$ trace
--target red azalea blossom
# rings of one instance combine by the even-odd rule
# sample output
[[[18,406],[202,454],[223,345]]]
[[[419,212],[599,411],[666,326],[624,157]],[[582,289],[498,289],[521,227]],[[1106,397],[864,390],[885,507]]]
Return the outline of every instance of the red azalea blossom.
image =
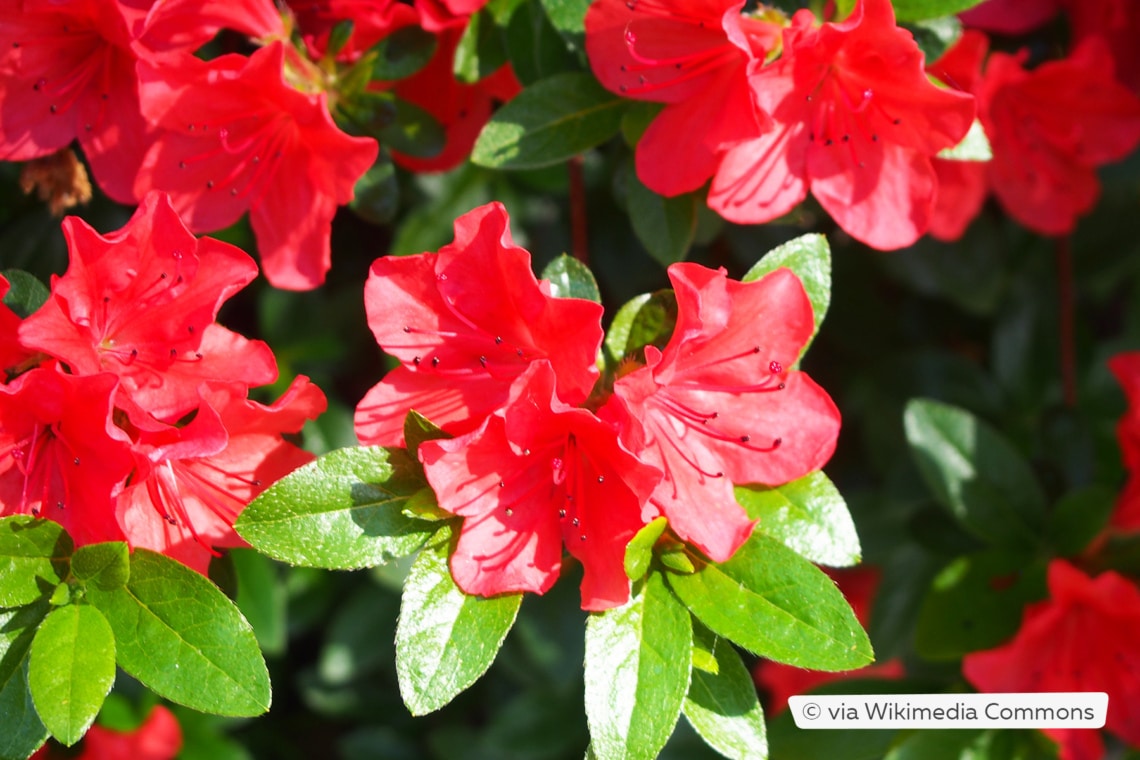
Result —
[[[1140,531],[1140,351],[1116,355],[1109,362],[1109,367],[1123,388],[1129,403],[1128,410],[1117,426],[1117,433],[1124,463],[1130,474],[1128,482],[1111,519],[1110,526],[1122,531]]]
[[[1140,588],[1112,570],[1091,578],[1062,559],[1051,561],[1048,571],[1049,599],[1026,607],[1019,632],[1010,642],[991,650],[969,654],[963,659],[963,675],[983,692],[1057,692],[1102,691],[1108,694],[1107,728],[1133,746],[1140,746],[1140,650],[1135,644],[1140,625]],[[1094,730],[1048,729],[1044,732],[1060,743],[1062,760],[1100,760],[1104,751],[1098,734]]]
[[[1135,43],[1140,36],[1140,5],[1133,0],[1063,0],[1069,15],[1074,40],[1079,42],[1089,37],[1098,37],[1107,44],[1115,64],[1114,68],[1117,79],[1135,93],[1140,94],[1140,47]]]
[[[667,270],[677,295],[678,318],[674,333],[663,352],[646,346],[646,366],[619,379],[602,414],[623,424],[625,445],[645,462],[665,472],[650,503],[669,519],[670,528],[718,563],[727,560],[752,532],[753,524],[735,500],[733,485],[746,483],[783,484],[822,467],[834,450],[840,425],[839,413],[829,396],[804,373],[790,369],[813,332],[812,307],[797,276],[782,268],[755,282],[743,283],[727,280],[724,270],[714,271],[695,264],[674,264]]]
[[[171,711],[162,705],[154,706],[144,723],[132,731],[118,731],[98,725],[92,726],[85,735],[77,753],[72,750],[58,750],[53,746],[45,746],[32,755],[31,760],[52,760],[70,758],[74,760],[172,760],[179,755],[182,745],[182,733],[177,720]]]
[[[412,6],[397,0],[287,0],[287,5],[294,15],[302,37],[311,57],[317,60],[326,54],[330,34],[337,25],[349,19],[353,25],[351,35],[337,54],[337,60],[356,61],[360,56],[395,30],[417,23],[418,15]]]
[[[1092,37],[1079,45],[1066,59],[1044,63],[1030,71],[1023,68],[1027,53],[1016,56],[993,52],[978,90],[980,116],[993,149],[993,159],[988,165],[989,185],[1009,215],[1028,228],[1049,236],[1072,233],[1078,217],[1088,212],[1098,200],[1100,186],[1094,168],[1127,156],[1140,141],[1140,100],[1113,78],[1112,61],[1102,42]]]
[[[471,431],[507,400],[512,382],[536,360],[549,360],[555,372],[559,399],[571,404],[586,400],[599,375],[595,360],[602,338],[601,305],[586,300],[551,297],[548,283],[537,281],[531,269],[529,253],[513,244],[505,207],[493,202],[467,213],[455,221],[455,241],[435,253],[376,259],[364,289],[369,324],[381,348],[402,363],[367,393],[356,409],[356,430],[361,443],[403,446],[403,420],[412,408],[455,435]]]
[[[747,78],[748,63],[762,60],[779,42],[780,25],[740,15],[744,4],[730,0],[694,3],[689,0],[599,0],[590,6],[585,17],[586,47],[594,73],[606,88],[625,97],[668,104],[639,139],[636,152],[637,175],[648,188],[669,196],[698,189],[715,173],[720,151],[724,145],[755,137],[770,127],[770,118],[754,105]]]
[[[372,166],[379,148],[373,139],[352,137],[339,130],[330,117],[324,93],[308,94],[295,90],[285,79],[285,48],[279,41],[255,52],[250,58],[230,54],[205,63],[185,56],[177,66],[151,67],[139,64],[143,112],[162,128],[143,163],[134,189],[140,194],[154,188],[170,193],[174,206],[197,232],[227,227],[249,209],[264,272],[274,287],[308,290],[322,283],[330,264],[329,234],[336,208],[352,200],[355,182]]]
[[[16,367],[31,357],[32,353],[19,343],[18,336],[18,329],[21,322],[21,318],[6,305],[0,302],[0,372],[6,372]],[[10,290],[10,283],[4,276],[0,275],[0,299],[4,298]]]
[[[512,387],[509,401],[476,431],[460,438],[424,442],[419,449],[427,477],[443,509],[465,517],[450,567],[456,582],[466,593],[485,595],[522,591],[544,593],[559,576],[563,546],[583,564],[582,609],[603,610],[628,602],[630,583],[623,566],[626,545],[643,523],[642,505],[660,477],[660,472],[645,466],[620,446],[614,430],[587,410],[562,404],[556,395],[554,371],[547,361],[534,362]]]
[[[75,374],[115,373],[122,381],[116,403],[127,411],[136,425],[148,426],[148,416],[164,422],[174,422],[198,405],[198,385],[206,380],[257,386],[273,381],[277,371],[271,350],[261,342],[250,341],[213,323],[221,303],[256,276],[256,266],[244,251],[208,237],[198,241],[185,228],[165,196],[149,195],[123,229],[103,237],[76,216],[62,222],[71,258],[68,273],[52,281],[52,293],[45,305],[22,322],[18,334],[23,346],[58,358]]]
[[[897,27],[889,0],[860,0],[846,21],[814,27],[814,16],[807,10],[797,12],[790,28],[784,31],[783,56],[771,65],[750,64],[750,81],[759,106],[773,117],[775,128],[760,137],[740,143],[724,154],[709,195],[709,205],[731,221],[760,224],[785,214],[811,193],[846,232],[874,248],[889,249],[910,245],[927,230],[937,184],[930,157],[958,143],[969,129],[975,110],[972,96],[939,88],[929,82],[923,69],[923,56],[910,33]]]
[[[112,421],[112,399],[119,381],[113,374],[105,373],[82,377],[65,374],[50,366],[31,370],[0,388],[0,515],[28,514],[49,518],[65,528],[77,546],[98,542],[123,540],[124,535],[114,516],[114,499],[131,469],[130,440]]]
[[[968,26],[999,34],[1015,35],[1024,34],[1044,24],[1057,14],[1065,0],[988,0],[958,15],[962,22]],[[1083,4],[1089,0],[1078,0]]]
[[[296,378],[286,393],[270,407],[245,399],[245,389],[231,386],[203,387],[202,401],[193,420],[184,427],[153,431],[140,431],[134,448],[138,470],[119,499],[118,516],[132,547],[145,547],[169,556],[204,574],[216,547],[246,546],[233,529],[235,519],[250,501],[271,484],[315,457],[283,439],[282,433],[298,433],[306,420],[315,419],[326,407],[325,395],[304,376]]]
[[[440,33],[456,27],[466,27],[472,15],[480,10],[487,4],[487,0],[414,0],[414,6],[419,16],[420,24],[425,30],[435,33]]]

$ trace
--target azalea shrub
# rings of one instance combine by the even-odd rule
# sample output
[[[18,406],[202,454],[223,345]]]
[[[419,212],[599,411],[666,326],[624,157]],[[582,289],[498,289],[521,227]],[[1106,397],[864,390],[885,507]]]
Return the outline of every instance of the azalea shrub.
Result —
[[[1140,6],[1128,0],[775,0],[760,5],[709,0],[210,0],[0,0],[0,709],[0,758],[110,757],[579,758],[1140,758],[1140,328],[1136,201],[1140,186]],[[789,698],[801,694],[954,694],[970,692],[1107,692],[1105,729],[801,731],[788,713]]]

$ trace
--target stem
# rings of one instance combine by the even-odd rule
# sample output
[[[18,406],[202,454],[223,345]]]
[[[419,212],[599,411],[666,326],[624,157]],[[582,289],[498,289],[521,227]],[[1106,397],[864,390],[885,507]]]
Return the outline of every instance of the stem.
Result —
[[[1059,313],[1059,328],[1061,375],[1064,403],[1068,408],[1075,408],[1077,403],[1076,360],[1074,327],[1075,317],[1071,239],[1067,236],[1057,238],[1055,248],[1058,283]]]
[[[568,161],[572,255],[584,264],[588,264],[588,237],[585,186],[582,167],[583,158],[579,155],[572,158]]]

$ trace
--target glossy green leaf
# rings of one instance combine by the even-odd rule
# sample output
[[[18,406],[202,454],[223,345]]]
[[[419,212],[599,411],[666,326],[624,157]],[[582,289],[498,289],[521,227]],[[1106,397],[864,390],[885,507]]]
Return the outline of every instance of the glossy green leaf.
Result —
[[[692,575],[668,575],[670,585],[698,619],[710,629],[748,650],[779,662],[816,670],[841,671],[864,667],[873,661],[873,652],[869,641],[847,602],[832,580],[816,567],[774,539],[756,533],[726,562],[720,565],[709,563]]]
[[[636,296],[620,308],[607,331],[604,346],[608,364],[613,368],[625,357],[633,355],[649,344],[663,346],[671,335],[677,319],[676,297],[671,290]]]
[[[490,12],[486,7],[472,15],[457,45],[453,59],[453,72],[457,81],[468,84],[472,84],[492,74],[507,62],[507,52],[502,34]]]
[[[425,485],[418,466],[403,450],[388,450],[378,447],[358,447],[334,451],[294,471],[261,494],[241,514],[234,527],[254,548],[276,559],[298,565],[336,569],[351,569],[377,565],[415,552],[428,540],[435,526],[405,516],[401,510],[410,497]]]
[[[984,0],[892,0],[897,21],[917,21],[955,15],[971,8],[982,2]]]
[[[28,674],[28,683],[36,710],[44,725],[58,741],[68,746],[78,741],[92,724],[113,684],[115,676],[115,637],[108,622],[97,608],[86,604],[59,607],[50,612],[40,625],[31,646]]]
[[[479,135],[471,155],[472,162],[485,167],[503,169],[522,169],[537,168],[562,162],[609,139],[618,132],[625,102],[600,86],[591,74],[581,72],[555,74],[525,89],[495,113]]]
[[[715,670],[693,668],[689,689],[683,704],[683,715],[708,745],[726,757],[742,760],[764,760],[768,755],[766,732],[763,710],[758,700],[755,685],[739,655],[729,642],[698,625],[694,627],[694,663],[698,649],[715,660]]]
[[[918,615],[914,649],[923,657],[932,660],[954,660],[970,652],[996,647],[1011,637],[1021,625],[1023,606],[1046,595],[1044,564],[1031,564],[1031,557],[1004,549],[994,550],[956,558],[936,576],[922,603]]]
[[[844,567],[858,564],[861,556],[859,540],[852,517],[841,494],[822,471],[816,471],[792,482],[777,487],[745,486],[735,488],[736,498],[753,520],[759,520],[756,530],[778,540],[812,562],[835,567]]]
[[[692,637],[690,616],[668,588],[659,573],[652,573],[624,606],[591,615],[586,625],[585,676],[585,707],[591,735],[591,746],[597,758],[655,758],[672,733],[689,685]]]
[[[48,593],[67,577],[69,560],[73,547],[72,541],[57,523],[24,515],[17,515],[0,519],[0,607],[15,607],[29,604]]]
[[[490,667],[517,615],[522,594],[510,594],[489,598],[466,595],[453,581],[448,564],[451,529],[444,526],[430,546],[424,549],[413,564],[404,586],[396,635],[396,666],[400,692],[409,711],[414,715],[424,715],[444,706],[478,679]]]
[[[376,162],[354,185],[354,198],[348,205],[359,217],[377,225],[384,225],[391,221],[397,210],[399,201],[399,189],[394,165],[385,152],[381,151]]]
[[[983,126],[979,120],[975,119],[967,133],[959,143],[938,153],[938,159],[983,162],[992,160],[993,156],[991,147]]]
[[[900,25],[913,35],[927,62],[932,63],[936,61],[951,47],[955,44],[962,34],[962,24],[955,16],[945,16]]]
[[[106,617],[115,635],[118,665],[160,696],[199,711],[230,716],[252,716],[264,713],[270,707],[270,679],[253,631],[234,603],[206,578],[174,560],[144,549],[136,549],[131,556],[130,578],[126,586],[110,591],[89,587],[87,597]]]
[[[957,518],[963,526],[980,538],[1004,546],[1025,546],[1034,544],[1045,513],[1045,497],[1028,463],[997,431],[967,411],[931,400],[917,399],[908,403],[904,416],[906,436],[913,456],[932,495]]]
[[[631,161],[629,168],[627,200],[629,216],[634,232],[651,256],[664,267],[685,259],[695,237],[697,221],[697,209],[703,201],[697,193],[688,193],[670,198],[663,197],[646,187],[636,175]]]
[[[425,441],[452,438],[451,434],[447,433],[415,410],[411,410],[405,417],[403,429],[406,449],[410,457],[417,458],[419,446]]]
[[[630,579],[636,581],[643,577],[648,570],[652,560],[654,545],[664,532],[668,523],[664,516],[659,516],[639,530],[627,545],[624,558],[624,568],[627,575]]]
[[[426,110],[387,91],[382,92],[366,91],[341,106],[343,117],[342,127],[351,134],[373,138],[391,149],[416,158],[431,158],[441,153],[446,141],[446,135],[438,120]]]
[[[584,18],[591,0],[542,0],[543,5],[553,26],[568,42],[579,50],[584,50]]]
[[[129,577],[129,550],[126,542],[108,542],[78,547],[71,559],[71,571],[78,580],[85,584],[92,584],[104,590],[112,590],[126,584]]]
[[[521,84],[525,87],[550,76],[578,68],[577,59],[569,49],[566,42],[553,26],[539,0],[520,0],[509,17],[506,34],[506,45],[512,68]]]
[[[416,25],[408,25],[388,34],[369,51],[374,54],[371,79],[390,81],[405,78],[419,71],[430,61],[436,50],[436,35],[428,32]]]
[[[9,283],[9,289],[2,299],[3,304],[13,311],[18,317],[25,318],[40,308],[50,295],[48,288],[32,274],[19,269],[6,269],[0,271],[0,275],[7,279]]]
[[[745,274],[741,281],[748,282],[756,280],[781,267],[786,267],[799,277],[812,306],[815,329],[812,338],[818,332],[829,308],[831,297],[831,252],[826,237],[819,234],[807,234],[785,243],[770,251]],[[800,355],[806,352],[811,342],[810,338]]]
[[[1052,544],[1061,556],[1074,556],[1081,553],[1104,528],[1117,503],[1118,495],[1116,490],[1104,485],[1096,484],[1066,494],[1056,502],[1050,515],[1048,525],[1048,534]]]
[[[592,272],[584,263],[566,254],[562,254],[554,259],[543,269],[540,279],[549,281],[552,295],[559,298],[578,298],[601,303],[601,298],[597,283]]]
[[[28,658],[24,656],[15,672],[0,685],[0,716],[3,728],[0,732],[0,760],[24,760],[43,744],[50,734],[37,715],[27,683],[27,668]]]

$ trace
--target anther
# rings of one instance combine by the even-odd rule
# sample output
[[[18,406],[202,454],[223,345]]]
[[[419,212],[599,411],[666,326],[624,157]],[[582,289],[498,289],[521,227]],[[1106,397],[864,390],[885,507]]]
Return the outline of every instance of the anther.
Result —
[[[504,480],[500,480],[498,484],[500,488],[504,488],[505,486],[505,482]]]
[[[439,365],[440,361],[439,357],[437,356],[432,358],[432,362],[431,362],[433,367],[437,367]]]
[[[778,374],[784,370],[780,362],[774,360],[769,363],[769,369],[772,374]]]
[[[513,510],[509,507],[505,509],[505,513],[507,517],[511,517],[513,514]]]
[[[413,364],[417,366],[419,365],[421,361],[421,357],[417,356],[416,355],[413,359]]]
[[[564,509],[560,509],[559,512],[559,517],[561,518],[565,518],[567,513],[568,512]]]
[[[480,356],[479,358],[479,362],[483,368],[487,368],[487,360],[485,356]]]
[[[496,336],[495,338],[495,342],[497,345],[502,343],[504,339],[500,336]]]
[[[411,331],[411,327],[409,326],[404,326],[402,329],[404,333],[410,333]]]
[[[750,435],[745,434],[747,435],[741,435],[739,439],[741,443],[746,443],[750,441],[751,439]]]
[[[80,466],[80,459],[76,456],[73,460],[73,464],[76,466]]]
[[[578,527],[580,525],[580,521],[579,518],[575,517],[576,518],[573,518],[571,522],[574,527]]]
[[[605,479],[604,476],[598,476],[597,481],[599,484],[604,483]]]

